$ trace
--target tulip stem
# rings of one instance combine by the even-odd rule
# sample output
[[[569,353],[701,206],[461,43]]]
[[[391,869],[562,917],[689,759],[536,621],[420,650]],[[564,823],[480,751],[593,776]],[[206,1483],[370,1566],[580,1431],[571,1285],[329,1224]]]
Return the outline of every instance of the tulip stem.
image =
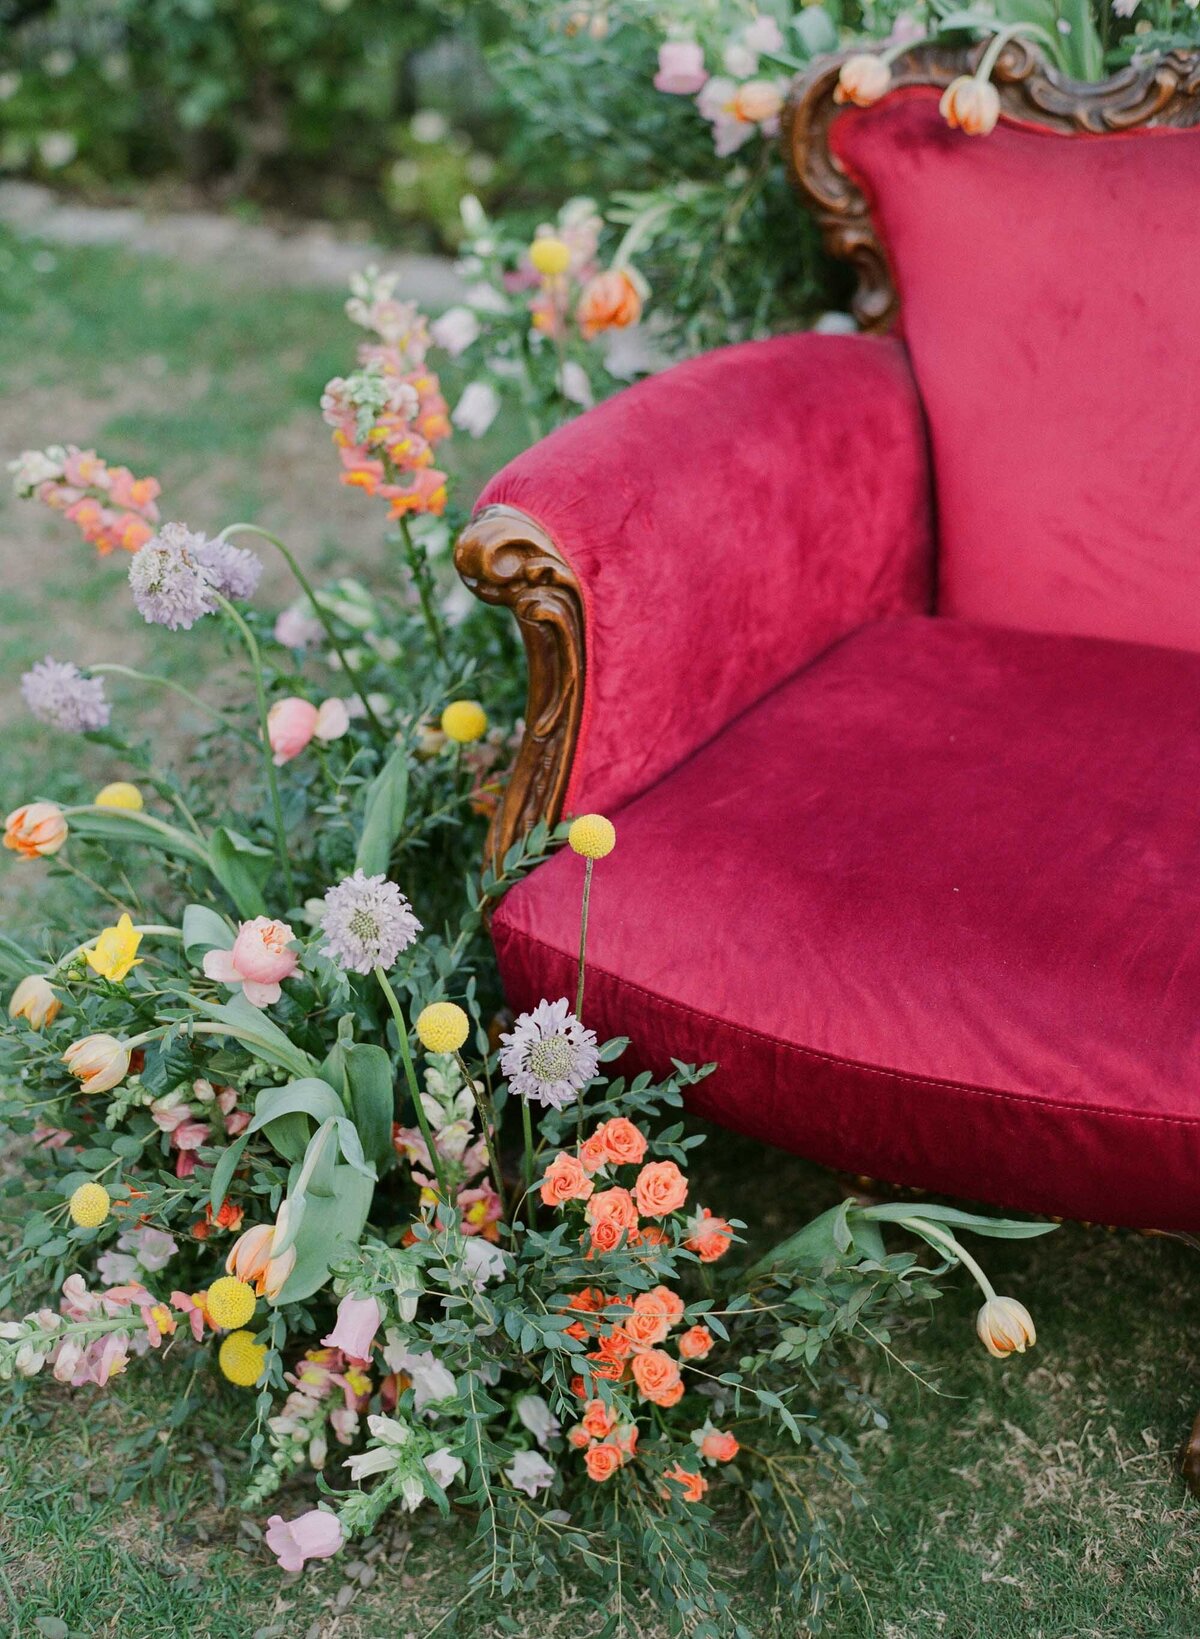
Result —
[[[447,1205],[452,1205],[428,1118],[421,1099],[409,1043],[409,1028],[399,1002],[382,966],[376,965],[374,972],[387,1001],[395,1023],[402,1062],[417,1121],[428,1150],[431,1164],[437,1180],[439,1196]]]
[[[995,1290],[981,1266],[952,1234],[924,1219],[916,1218],[897,1219],[898,1224],[941,1248],[963,1265],[973,1277],[983,1293],[985,1300],[990,1301],[995,1297]]]
[[[412,536],[408,518],[402,515],[399,520],[399,525],[404,547],[406,561],[416,587],[426,625],[439,659],[444,663],[447,658],[442,629],[433,605],[431,578],[427,556]]]
[[[265,684],[260,650],[251,629],[233,604],[219,593],[214,592],[217,603],[234,623],[244,642],[250,657],[254,676],[263,757],[271,803],[277,850],[289,907],[296,901],[296,892],[291,867],[275,765],[270,744]]]
[[[480,1085],[471,1074],[460,1053],[456,1051],[455,1056],[466,1085],[470,1090],[475,1102],[485,1142],[495,1186],[502,1208],[505,1202],[503,1173],[496,1145],[497,1124],[490,1092]]]
[[[366,717],[374,730],[385,741],[389,736],[372,708],[366,692],[356,671],[351,667],[328,614],[319,601],[313,588],[291,551],[280,538],[259,526],[247,523],[235,523],[222,530],[218,539],[227,540],[234,534],[250,533],[269,542],[281,553],[313,609],[327,636],[344,672],[362,703]]]

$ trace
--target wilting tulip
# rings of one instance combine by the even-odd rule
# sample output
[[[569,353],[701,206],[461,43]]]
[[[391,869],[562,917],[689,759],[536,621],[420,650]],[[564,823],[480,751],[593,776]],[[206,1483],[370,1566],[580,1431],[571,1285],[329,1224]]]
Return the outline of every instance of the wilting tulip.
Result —
[[[891,88],[891,67],[880,55],[872,53],[855,53],[846,59],[841,68],[834,94],[834,101],[840,104],[849,102],[861,107],[868,107],[878,101]]]
[[[10,999],[8,1010],[11,1018],[24,1017],[33,1029],[40,1030],[45,1025],[52,1022],[61,1009],[62,1002],[44,976],[31,975],[22,979],[15,988]]]
[[[63,1055],[63,1060],[71,1074],[81,1082],[83,1091],[93,1093],[106,1091],[118,1085],[128,1072],[130,1060],[129,1048],[109,1034],[90,1034],[71,1044]]]
[[[977,77],[964,75],[953,80],[943,93],[938,110],[950,126],[960,128],[967,135],[986,135],[993,130],[999,118],[1000,110],[999,94],[991,82]]]
[[[226,1271],[243,1282],[252,1283],[258,1295],[273,1300],[282,1289],[296,1262],[296,1250],[294,1244],[278,1256],[274,1255],[274,1245],[283,1239],[287,1226],[287,1203],[280,1208],[276,1223],[255,1225],[240,1236],[231,1249],[226,1260]]]
[[[990,1354],[1001,1359],[1013,1352],[1023,1353],[1027,1347],[1036,1344],[1036,1330],[1031,1316],[1026,1308],[1018,1301],[1009,1297],[995,1296],[986,1301],[979,1311],[976,1323],[977,1333]]]
[[[58,805],[48,802],[35,802],[14,810],[7,816],[3,846],[29,859],[55,854],[67,840],[68,828],[66,819]]]

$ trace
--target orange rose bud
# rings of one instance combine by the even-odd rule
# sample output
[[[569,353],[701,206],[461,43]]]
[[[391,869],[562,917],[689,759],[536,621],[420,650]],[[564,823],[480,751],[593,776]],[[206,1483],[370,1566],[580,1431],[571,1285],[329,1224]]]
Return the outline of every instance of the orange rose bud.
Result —
[[[705,1458],[718,1463],[727,1463],[736,1457],[740,1448],[736,1438],[731,1432],[711,1429],[704,1434],[699,1446],[700,1454]]]
[[[681,1358],[688,1361],[705,1359],[714,1347],[714,1339],[708,1329],[698,1324],[681,1334],[678,1340],[678,1347]]]
[[[614,1444],[605,1443],[592,1446],[586,1453],[585,1464],[589,1477],[599,1484],[611,1478],[623,1466],[624,1460],[621,1450]]]
[[[697,1218],[689,1225],[690,1233],[684,1244],[687,1249],[695,1252],[702,1262],[716,1261],[728,1251],[733,1239],[733,1230],[726,1220],[716,1216],[707,1208],[703,1208]]]
[[[689,1503],[700,1502],[708,1488],[708,1481],[701,1475],[684,1470],[681,1465],[677,1464],[663,1474],[666,1480],[675,1482],[677,1487],[682,1487],[682,1495],[676,1487],[667,1486],[663,1488],[662,1494],[669,1498],[678,1498]]]
[[[543,1204],[549,1207],[559,1207],[571,1200],[585,1201],[593,1194],[594,1185],[577,1156],[563,1152],[557,1155],[546,1171],[540,1186],[540,1194]]]
[[[611,269],[594,275],[585,285],[576,310],[576,318],[584,337],[589,339],[604,331],[629,327],[640,319],[643,303],[643,294],[628,270]]]

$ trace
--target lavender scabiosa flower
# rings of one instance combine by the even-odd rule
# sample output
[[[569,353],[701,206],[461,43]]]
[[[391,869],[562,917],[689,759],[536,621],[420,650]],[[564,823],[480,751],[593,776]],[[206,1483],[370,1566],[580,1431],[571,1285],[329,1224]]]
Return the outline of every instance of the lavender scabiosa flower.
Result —
[[[228,599],[248,599],[255,593],[263,571],[262,560],[252,551],[238,547],[225,540],[205,540],[196,553],[196,557],[208,575],[215,590]]]
[[[214,580],[199,556],[207,543],[203,534],[190,531],[181,522],[166,523],[134,555],[128,572],[135,605],[148,623],[166,625],[170,630],[189,629],[197,620],[217,609]]]
[[[377,968],[390,969],[399,954],[410,945],[423,928],[398,886],[381,874],[367,877],[360,869],[326,892],[321,925],[327,940],[321,950],[345,970],[365,975]]]
[[[501,1071],[509,1080],[510,1089],[524,1099],[559,1109],[574,1101],[598,1069],[599,1061],[596,1033],[585,1028],[570,1010],[566,997],[553,1003],[543,1000],[532,1011],[519,1016],[511,1033],[502,1034]]]
[[[21,682],[21,693],[32,715],[40,721],[70,732],[88,732],[106,727],[110,719],[110,707],[105,697],[103,679],[85,676],[72,662],[59,662],[48,656],[23,675]]]

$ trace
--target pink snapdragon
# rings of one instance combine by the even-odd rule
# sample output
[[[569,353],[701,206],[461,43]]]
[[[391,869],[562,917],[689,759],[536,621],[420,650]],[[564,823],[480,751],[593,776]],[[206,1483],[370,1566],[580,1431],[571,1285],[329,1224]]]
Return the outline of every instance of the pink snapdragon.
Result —
[[[692,95],[700,90],[708,79],[703,49],[697,42],[690,40],[665,41],[658,51],[658,69],[653,80],[654,87],[661,92],[676,95]]]
[[[156,478],[137,478],[125,467],[110,467],[93,451],[85,451],[71,445],[24,452],[10,465],[17,494],[25,499],[35,497],[49,507],[64,514],[103,557],[117,548],[134,553],[152,536],[159,514],[155,503],[161,491]]]
[[[291,947],[294,936],[291,926],[284,922],[261,916],[240,924],[232,950],[211,950],[204,956],[203,967],[206,976],[235,989],[240,989],[252,1005],[263,1008],[279,1000],[282,981],[295,975],[299,967],[299,957]]]
[[[299,1572],[308,1560],[329,1558],[339,1552],[344,1545],[345,1537],[340,1521],[333,1513],[314,1508],[288,1523],[279,1514],[269,1517],[264,1540],[284,1571]]]
[[[338,1307],[336,1324],[332,1332],[321,1340],[326,1347],[339,1349],[352,1361],[369,1362],[375,1337],[383,1320],[383,1311],[375,1296],[357,1297],[352,1294],[342,1299]]]

